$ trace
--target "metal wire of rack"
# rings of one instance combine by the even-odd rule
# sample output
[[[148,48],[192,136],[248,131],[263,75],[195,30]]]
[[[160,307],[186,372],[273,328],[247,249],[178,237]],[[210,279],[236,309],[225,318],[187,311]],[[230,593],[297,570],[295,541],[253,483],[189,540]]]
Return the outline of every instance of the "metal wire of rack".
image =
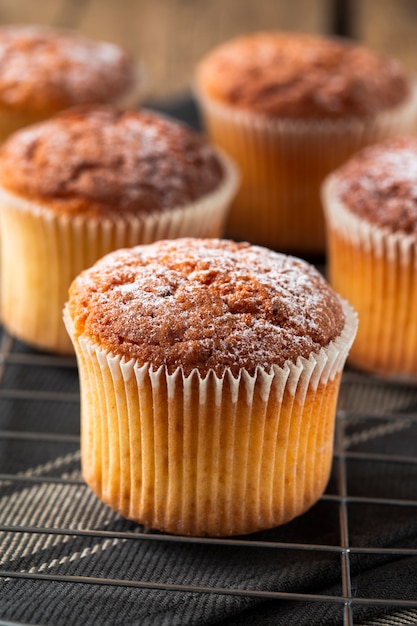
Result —
[[[97,622],[94,608],[90,604],[87,618],[81,600],[78,605],[71,604],[72,622],[67,615],[58,623],[53,596],[48,591],[48,612],[42,602],[42,584],[102,588],[116,597],[116,590],[140,590],[152,605],[152,593],[169,600],[170,595],[195,598],[224,598],[239,602],[225,622],[225,605],[221,618],[201,622],[170,620],[166,612],[163,622],[150,615],[147,619],[107,623],[178,624],[196,623],[245,624],[243,613],[239,616],[238,608],[249,606],[249,613],[278,602],[280,607],[305,607],[311,623],[370,624],[408,624],[417,622],[417,584],[413,567],[417,557],[417,388],[405,385],[388,385],[370,377],[346,371],[342,383],[336,427],[334,469],[327,492],[309,513],[290,523],[277,534],[267,532],[240,538],[222,539],[178,537],[154,532],[121,519],[93,497],[80,476],[78,419],[79,408],[78,381],[75,360],[41,354],[26,348],[3,331],[0,352],[0,619],[30,624],[106,623],[102,616]],[[220,576],[207,555],[229,550],[243,552],[246,558],[237,561],[241,570],[260,560],[265,574],[279,562],[287,572],[301,564],[307,573],[311,562],[312,573],[304,589],[296,585],[258,585],[238,580],[235,586]],[[129,555],[139,546],[151,546],[158,555],[159,569],[148,569],[147,577],[137,575],[123,556],[122,565],[115,565],[112,552],[129,543]],[[336,584],[315,588],[311,581],[319,563],[327,565],[340,571]],[[189,558],[199,558],[203,564],[194,580],[181,566],[182,552]],[[169,575],[162,575],[174,553],[178,568]],[[374,590],[367,579],[361,589],[362,577],[375,572]],[[331,606],[333,621],[325,621],[323,616]],[[211,578],[204,575],[204,562],[210,565]],[[399,582],[398,571],[406,574],[407,582]],[[391,574],[380,573],[395,564]],[[56,602],[63,604],[61,593]]]

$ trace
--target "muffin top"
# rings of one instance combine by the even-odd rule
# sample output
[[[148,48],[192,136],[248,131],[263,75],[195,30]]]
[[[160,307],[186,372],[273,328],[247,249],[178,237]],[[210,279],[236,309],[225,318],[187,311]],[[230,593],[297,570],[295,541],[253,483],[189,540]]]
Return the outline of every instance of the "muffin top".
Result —
[[[57,111],[73,105],[113,102],[122,97],[134,87],[137,80],[137,76],[133,60],[117,46],[109,43],[90,40],[74,32],[40,26],[13,25],[0,28],[0,102],[2,106],[33,111]]]
[[[149,363],[154,370],[164,365],[170,373],[181,367],[187,376],[195,368],[204,376],[211,369],[220,377],[228,367],[235,376],[242,367],[252,375],[258,366],[267,369],[274,365],[283,366],[287,360],[295,362],[299,356],[308,358],[311,352],[316,352],[340,335],[346,320],[338,297],[315,268],[304,261],[256,246],[224,240],[184,238],[119,250],[104,257],[73,280],[69,293],[68,312],[74,324],[75,336],[83,335],[111,354],[136,360],[138,365]]]
[[[406,101],[410,91],[409,79],[396,61],[385,58],[364,47],[347,40],[295,33],[262,32],[236,38],[219,46],[205,56],[197,67],[197,88],[213,99],[236,108],[273,117],[300,119],[313,119],[364,118],[399,105]]]
[[[108,107],[81,107],[68,110],[45,121],[21,129],[8,138],[0,150],[0,186],[26,200],[36,201],[60,213],[108,216],[156,212],[188,204],[215,190],[224,177],[224,168],[215,150],[197,133],[177,122],[148,111],[121,111]]]
[[[385,228],[392,232],[417,235],[417,137],[406,137],[389,140],[364,149],[351,158],[347,163],[335,172],[334,177],[336,194],[352,213],[365,220],[379,227]]]

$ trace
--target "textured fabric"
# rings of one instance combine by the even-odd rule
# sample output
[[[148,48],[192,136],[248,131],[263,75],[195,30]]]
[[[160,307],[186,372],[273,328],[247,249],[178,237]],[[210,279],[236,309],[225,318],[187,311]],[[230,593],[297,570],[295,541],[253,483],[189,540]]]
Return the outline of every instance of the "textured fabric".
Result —
[[[379,626],[417,623],[417,387],[385,384],[347,371],[342,383],[336,432],[334,468],[325,497],[304,515],[285,526],[235,540],[184,540],[153,532],[123,519],[100,502],[83,482],[80,473],[78,376],[74,360],[43,356],[4,336],[1,346],[0,389],[0,623],[13,622],[46,626],[112,625],[163,626],[212,625],[226,626],[319,625],[358,624]],[[372,603],[371,598],[411,600],[409,607]],[[345,571],[342,549],[346,541],[351,549]],[[393,548],[409,549],[407,553],[392,553]],[[344,596],[352,600],[345,607]],[[273,598],[275,591],[285,595]]]

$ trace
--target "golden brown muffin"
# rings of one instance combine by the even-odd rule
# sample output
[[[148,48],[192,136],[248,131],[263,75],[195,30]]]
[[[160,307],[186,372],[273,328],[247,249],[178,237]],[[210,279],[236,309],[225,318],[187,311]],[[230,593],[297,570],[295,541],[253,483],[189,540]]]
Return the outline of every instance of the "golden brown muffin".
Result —
[[[335,294],[315,268],[298,259],[246,244],[223,240],[185,238],[115,251],[79,275],[72,283],[64,317],[77,354],[81,387],[83,478],[103,501],[126,517],[163,531],[195,535],[231,535],[251,532],[281,524],[304,512],[322,495],[327,483],[331,464],[335,410],[342,368],[356,329],[356,318],[350,307]]]
[[[236,38],[214,49],[203,58],[196,69],[196,93],[209,134],[213,141],[232,155],[242,171],[242,186],[230,213],[227,232],[235,239],[246,239],[277,249],[305,254],[324,253],[325,232],[320,195],[320,185],[324,177],[361,147],[382,138],[414,127],[417,115],[417,91],[404,70],[393,60],[381,57],[369,49],[347,40],[295,33],[262,32]]]
[[[41,123],[20,130],[7,140],[0,151],[0,216],[2,264],[1,303],[3,324],[13,335],[40,348],[60,352],[73,351],[62,321],[62,311],[70,282],[83,269],[111,250],[121,247],[184,235],[195,236],[218,236],[222,233],[226,210],[237,186],[237,174],[231,163],[196,133],[180,124],[154,113],[143,111],[121,112],[108,106],[69,110]]]
[[[350,362],[358,368],[387,377],[417,380],[417,137],[409,137],[390,140],[362,150],[328,178],[322,188],[328,227],[330,279],[335,288],[352,302],[359,315],[359,331],[350,355]]]
[[[59,111],[76,105],[95,104],[108,104],[127,108],[137,104],[143,84],[135,62],[124,51],[114,44],[88,39],[75,32],[35,25],[11,25],[0,28],[0,140],[5,139],[9,134],[22,127],[47,118]]]

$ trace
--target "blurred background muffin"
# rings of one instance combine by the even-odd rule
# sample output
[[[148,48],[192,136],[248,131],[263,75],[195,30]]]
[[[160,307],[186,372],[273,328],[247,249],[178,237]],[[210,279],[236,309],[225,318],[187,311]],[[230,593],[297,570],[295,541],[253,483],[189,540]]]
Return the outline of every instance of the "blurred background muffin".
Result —
[[[164,103],[168,100],[176,100],[188,95],[195,65],[204,54],[218,44],[243,33],[269,29],[323,34],[334,33],[350,36],[380,52],[396,58],[413,72],[417,67],[415,32],[417,7],[414,0],[291,0],[256,0],[200,0],[193,2],[185,0],[95,0],[1,0],[0,24],[29,23],[74,29],[90,39],[112,42],[128,51],[136,61],[143,62],[149,79],[147,86],[148,102]]]
[[[359,330],[349,358],[350,363],[360,369],[386,377],[417,381],[417,136],[388,141],[369,147],[352,157],[348,162],[327,178],[323,190],[323,196],[328,226],[329,262],[329,275],[332,285],[353,304],[359,316]]]
[[[70,282],[81,271],[112,250],[158,239],[184,236],[209,237],[222,235],[227,210],[238,183],[237,171],[228,158],[223,156],[195,131],[158,113],[143,111],[120,111],[112,107],[80,107],[70,109],[46,120],[17,131],[4,142],[0,149],[1,307],[3,324],[12,335],[38,348],[61,353],[72,352],[72,345],[63,325],[62,312]]]
[[[297,33],[265,31],[241,36],[220,45],[203,57],[196,70],[196,93],[209,135],[214,143],[220,146],[233,157],[241,169],[242,183],[229,215],[227,234],[238,240],[247,239],[275,249],[306,255],[323,254],[325,249],[325,228],[320,196],[320,185],[324,176],[364,145],[392,135],[413,130],[417,122],[417,89],[412,79],[398,63],[350,40]]]
[[[72,31],[39,25],[10,25],[0,27],[0,141],[19,128],[47,118],[59,111],[75,105],[98,104],[110,104],[123,108],[137,105],[143,84],[137,65],[125,51],[111,43],[92,40]]]

